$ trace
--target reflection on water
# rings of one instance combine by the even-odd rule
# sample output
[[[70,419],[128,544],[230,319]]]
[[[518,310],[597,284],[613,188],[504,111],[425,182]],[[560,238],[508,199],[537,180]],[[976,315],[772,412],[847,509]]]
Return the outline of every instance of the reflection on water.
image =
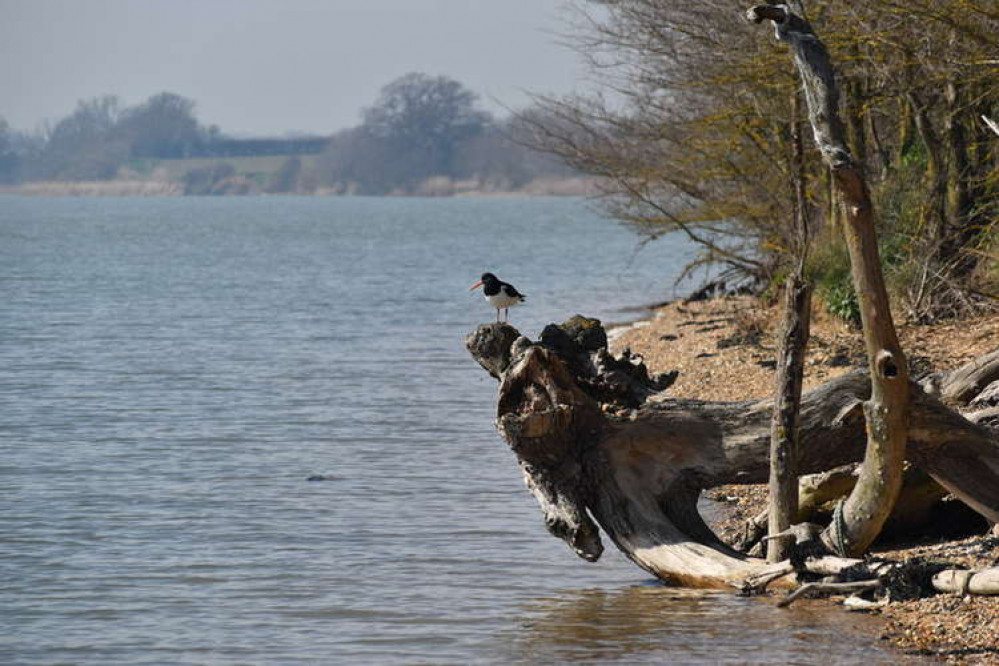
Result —
[[[776,609],[771,598],[745,599],[726,592],[711,592],[668,588],[651,581],[647,584],[615,590],[599,589],[564,591],[556,596],[539,598],[524,606],[520,630],[509,644],[511,662],[529,663],[574,662],[615,663],[842,664],[880,664],[923,663],[891,653],[875,639],[857,636],[876,636],[877,619],[847,613],[824,602],[805,602],[792,609]]]

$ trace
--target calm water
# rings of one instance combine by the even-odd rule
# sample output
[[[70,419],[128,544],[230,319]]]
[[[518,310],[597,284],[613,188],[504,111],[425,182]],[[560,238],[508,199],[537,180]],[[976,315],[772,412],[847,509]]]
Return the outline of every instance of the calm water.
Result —
[[[841,613],[815,610],[777,611],[767,602],[665,589],[610,550],[599,564],[587,565],[546,534],[513,460],[491,425],[495,384],[463,351],[463,335],[495,314],[469,285],[489,268],[529,295],[528,305],[511,311],[511,321],[534,336],[545,323],[579,312],[615,320],[620,306],[670,297],[672,278],[693,251],[678,238],[665,238],[635,254],[636,237],[590,212],[582,201],[538,199],[451,200],[263,198],[241,199],[1,199],[0,213],[0,664],[636,663],[898,663]],[[307,482],[312,474],[330,475],[329,481]]]

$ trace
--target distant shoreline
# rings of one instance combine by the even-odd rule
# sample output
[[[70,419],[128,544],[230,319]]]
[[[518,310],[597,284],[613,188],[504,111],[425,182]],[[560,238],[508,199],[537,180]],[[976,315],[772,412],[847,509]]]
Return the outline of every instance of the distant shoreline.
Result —
[[[84,196],[107,197],[170,197],[193,196],[356,196],[330,188],[319,188],[311,192],[267,193],[259,190],[241,191],[230,190],[208,195],[185,195],[183,184],[169,180],[133,180],[86,181],[49,181],[25,183],[18,185],[0,186],[0,194],[45,197],[77,197]],[[446,182],[430,183],[414,192],[394,192],[377,196],[403,196],[427,198],[456,197],[549,196],[592,196],[598,192],[596,181],[588,177],[571,177],[567,178],[539,178],[519,188],[511,189],[495,189],[480,186],[476,183]]]

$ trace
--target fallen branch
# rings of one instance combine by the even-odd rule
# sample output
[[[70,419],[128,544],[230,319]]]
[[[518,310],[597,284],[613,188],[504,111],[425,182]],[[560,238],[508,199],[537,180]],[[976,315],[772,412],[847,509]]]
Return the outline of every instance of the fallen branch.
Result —
[[[982,114],[982,119],[991,130],[999,136],[999,124]]]
[[[880,588],[881,582],[878,578],[865,581],[838,583],[817,582],[804,584],[777,602],[776,606],[781,608],[789,606],[796,600],[807,594],[815,592],[829,594],[839,594],[860,592]]]
[[[944,570],[932,577],[932,583],[935,589],[942,592],[958,592],[962,594],[991,595],[999,595],[999,568],[992,568],[977,571],[961,570]]]
[[[932,375],[923,381],[928,391],[937,393],[943,401],[954,404],[965,405],[969,403],[992,383],[999,380],[999,349],[972,361],[949,373]]]

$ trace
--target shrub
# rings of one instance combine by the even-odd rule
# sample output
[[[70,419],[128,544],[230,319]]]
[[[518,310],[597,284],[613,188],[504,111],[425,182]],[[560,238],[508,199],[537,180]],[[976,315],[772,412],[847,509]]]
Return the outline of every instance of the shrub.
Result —
[[[815,292],[828,312],[854,326],[859,326],[861,321],[859,303],[852,281],[850,261],[844,241],[837,236],[824,243],[818,243],[808,267],[808,276],[815,286]]]

